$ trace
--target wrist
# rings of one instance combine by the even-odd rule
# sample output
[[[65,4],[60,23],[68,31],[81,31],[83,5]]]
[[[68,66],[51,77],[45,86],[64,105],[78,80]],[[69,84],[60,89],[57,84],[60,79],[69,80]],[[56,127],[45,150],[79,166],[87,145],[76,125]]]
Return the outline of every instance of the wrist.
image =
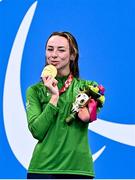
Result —
[[[54,105],[54,106],[58,106],[57,105],[59,99],[59,95],[52,95],[50,101],[50,103]]]

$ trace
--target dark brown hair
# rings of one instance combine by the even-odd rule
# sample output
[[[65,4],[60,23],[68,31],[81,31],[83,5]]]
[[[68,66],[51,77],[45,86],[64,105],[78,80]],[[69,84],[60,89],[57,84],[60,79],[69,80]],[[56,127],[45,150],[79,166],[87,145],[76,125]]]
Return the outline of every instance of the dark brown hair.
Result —
[[[79,54],[78,45],[76,40],[73,35],[68,32],[53,32],[49,37],[46,43],[46,46],[48,41],[52,36],[55,36],[56,35],[64,37],[68,40],[69,44],[70,51],[70,55],[74,55],[73,56],[75,59],[74,60],[70,59],[70,70],[74,77],[80,78],[79,77],[79,69],[78,64]]]

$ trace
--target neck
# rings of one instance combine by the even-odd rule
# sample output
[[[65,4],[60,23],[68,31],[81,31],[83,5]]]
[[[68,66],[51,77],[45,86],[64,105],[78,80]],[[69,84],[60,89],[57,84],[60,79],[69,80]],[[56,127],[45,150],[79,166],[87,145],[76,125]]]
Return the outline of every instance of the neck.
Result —
[[[64,76],[68,76],[70,74],[70,70],[66,71],[58,70],[57,76],[61,77]]]

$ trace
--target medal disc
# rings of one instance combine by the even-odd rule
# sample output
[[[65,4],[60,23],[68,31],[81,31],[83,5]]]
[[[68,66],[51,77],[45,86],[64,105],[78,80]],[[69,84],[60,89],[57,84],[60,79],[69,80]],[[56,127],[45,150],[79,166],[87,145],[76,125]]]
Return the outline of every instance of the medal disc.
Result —
[[[42,72],[41,77],[49,76],[53,76],[51,77],[55,78],[57,74],[57,70],[55,66],[51,65],[47,65],[47,67],[46,65]]]

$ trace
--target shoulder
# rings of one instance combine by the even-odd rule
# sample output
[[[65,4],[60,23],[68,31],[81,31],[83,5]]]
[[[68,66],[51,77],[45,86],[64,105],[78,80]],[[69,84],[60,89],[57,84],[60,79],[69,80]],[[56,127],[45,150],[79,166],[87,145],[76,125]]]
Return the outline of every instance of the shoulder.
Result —
[[[32,94],[30,95],[34,94],[37,94],[45,87],[42,82],[43,81],[41,81],[37,83],[29,86],[26,90],[26,94],[28,95]]]
[[[84,88],[91,85],[93,86],[95,86],[93,85],[98,86],[98,83],[96,81],[92,80],[86,80],[79,78],[75,78],[75,80],[80,86],[80,88]]]

